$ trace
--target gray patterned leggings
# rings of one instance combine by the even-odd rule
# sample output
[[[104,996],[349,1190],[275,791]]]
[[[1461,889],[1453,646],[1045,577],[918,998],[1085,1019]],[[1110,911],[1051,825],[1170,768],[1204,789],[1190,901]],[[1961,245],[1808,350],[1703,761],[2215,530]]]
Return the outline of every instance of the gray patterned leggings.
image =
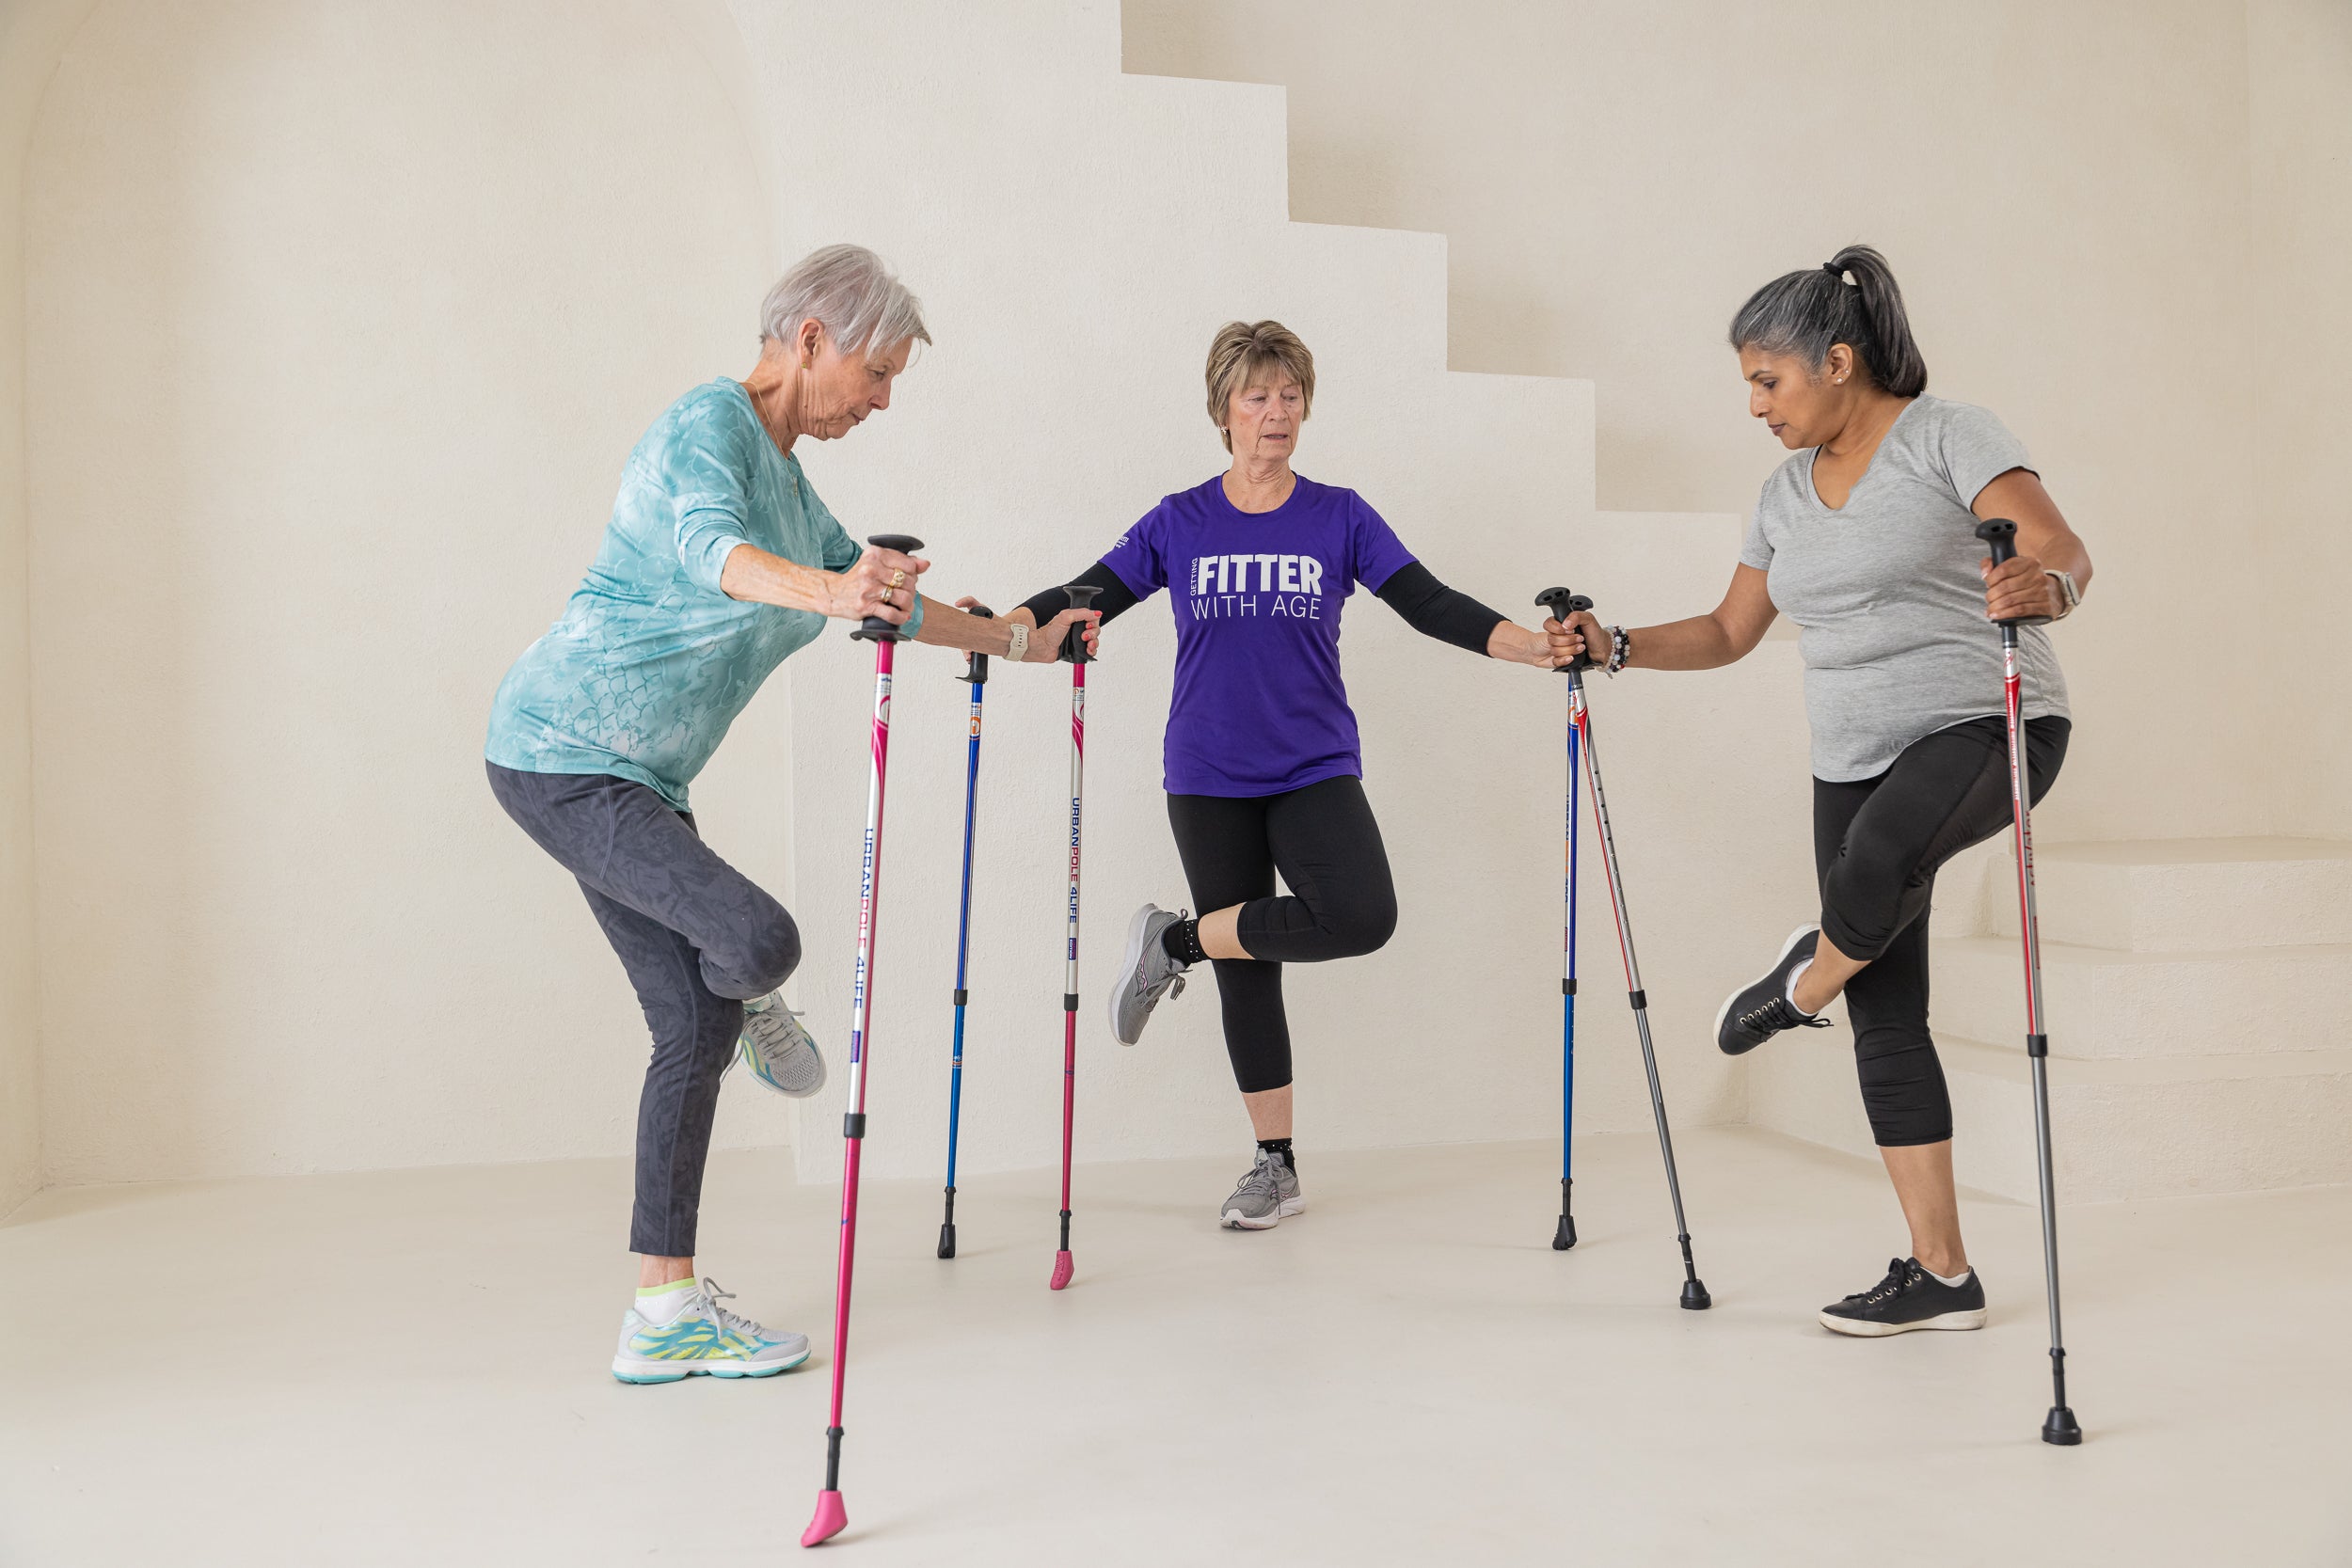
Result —
[[[540,774],[486,764],[492,794],[530,837],[574,877],[635,989],[654,1043],[639,1110],[630,1249],[653,1257],[690,1257],[694,1253],[700,1194],[722,1075],[731,1060],[743,1021],[741,1003],[775,990],[798,965],[802,949],[796,924],[778,902],[728,864],[701,840],[691,814],[678,812],[644,784],[609,775]]]

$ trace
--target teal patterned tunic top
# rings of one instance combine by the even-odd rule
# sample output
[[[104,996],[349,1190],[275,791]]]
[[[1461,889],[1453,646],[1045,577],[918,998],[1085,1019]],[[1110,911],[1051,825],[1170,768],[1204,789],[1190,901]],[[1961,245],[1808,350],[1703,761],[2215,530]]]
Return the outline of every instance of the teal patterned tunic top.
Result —
[[[860,548],[817,497],[796,459],[777,451],[740,384],[723,377],[688,392],[653,423],[632,452],[597,556],[557,623],[510,668],[494,700],[485,755],[493,763],[525,772],[614,775],[647,784],[681,812],[689,808],[689,787],[762,682],[785,658],[818,637],[825,617],[818,613],[731,599],[719,587],[723,563],[744,543],[802,565],[840,572],[859,559]],[[921,622],[920,600],[907,632]]]

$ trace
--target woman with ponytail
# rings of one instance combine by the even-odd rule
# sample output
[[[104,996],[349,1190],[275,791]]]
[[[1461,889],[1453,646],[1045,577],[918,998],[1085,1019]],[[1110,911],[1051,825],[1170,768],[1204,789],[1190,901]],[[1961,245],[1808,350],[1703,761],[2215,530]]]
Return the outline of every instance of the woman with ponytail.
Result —
[[[2044,626],[2072,612],[2091,578],[2090,561],[2014,437],[1990,411],[1925,395],[1928,375],[1891,269],[1875,249],[1851,245],[1823,265],[1784,275],[1759,289],[1734,316],[1729,336],[1749,389],[1750,410],[1792,454],[1765,483],[1725,598],[1710,615],[1628,630],[1574,615],[1570,641],[1609,669],[1699,670],[1728,664],[1753,650],[1779,612],[1799,624],[1809,721],[1820,919],[1792,934],[1763,975],[1726,1000],[1716,1020],[1720,1049],[1742,1054],[1787,1029],[1828,1026],[1822,1011],[1842,993],[1852,1028],[1864,1105],[1910,1229],[1911,1251],[1877,1285],[1822,1309],[1823,1326],[1856,1337],[1982,1326],[1985,1295],[1962,1243],[1952,1173],[1950,1101],[1928,1025],[1930,904],[1937,867],[2010,823],[2000,650],[1987,621],[2020,618],[2029,782],[2037,801],[2063,763],[2070,728],[2065,687]],[[2017,556],[1995,569],[1973,533],[1979,518],[2015,520]]]

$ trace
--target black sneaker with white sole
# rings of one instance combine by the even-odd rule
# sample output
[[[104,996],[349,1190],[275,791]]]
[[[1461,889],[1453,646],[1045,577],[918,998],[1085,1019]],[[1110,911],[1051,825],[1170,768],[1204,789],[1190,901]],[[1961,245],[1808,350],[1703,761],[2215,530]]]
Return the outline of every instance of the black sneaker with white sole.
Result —
[[[1821,1310],[1819,1322],[1834,1332],[1855,1337],[1884,1337],[1918,1330],[1974,1330],[1983,1326],[1987,1310],[1979,1275],[1972,1268],[1959,1285],[1947,1285],[1914,1259],[1890,1259],[1887,1276],[1867,1291],[1846,1297]]]
[[[1801,1012],[1788,999],[1789,976],[1794,970],[1812,959],[1819,941],[1820,927],[1808,926],[1791,933],[1772,969],[1755,982],[1731,995],[1719,1010],[1715,1022],[1719,1049],[1727,1054],[1741,1054],[1756,1048],[1779,1032],[1794,1028],[1829,1028],[1829,1019]]]

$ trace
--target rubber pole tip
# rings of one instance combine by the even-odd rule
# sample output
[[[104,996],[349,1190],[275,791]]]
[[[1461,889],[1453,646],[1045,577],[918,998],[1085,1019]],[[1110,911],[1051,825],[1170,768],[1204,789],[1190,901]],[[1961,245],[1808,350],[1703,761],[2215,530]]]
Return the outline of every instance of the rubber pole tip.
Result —
[[[2081,1430],[2071,1408],[2061,1405],[2051,1408],[2042,1431],[2042,1438],[2045,1443],[2057,1446],[2077,1446],[2083,1441]]]
[[[1702,1282],[1694,1278],[1686,1281],[1679,1297],[1679,1306],[1686,1310],[1706,1310],[1711,1307],[1711,1298]]]
[[[1074,1275],[1074,1263],[1072,1253],[1067,1250],[1057,1252],[1055,1266],[1049,1281],[1049,1289],[1058,1291],[1068,1287]]]
[[[1574,1223],[1571,1217],[1563,1214],[1559,1220],[1551,1244],[1552,1250],[1565,1251],[1573,1248],[1578,1239]]]
[[[942,1225],[938,1243],[937,1257],[942,1259],[950,1259],[956,1257],[956,1237],[954,1224],[950,1222]]]
[[[848,1522],[841,1493],[835,1490],[820,1491],[815,1515],[800,1540],[804,1548],[820,1544],[844,1529]]]

